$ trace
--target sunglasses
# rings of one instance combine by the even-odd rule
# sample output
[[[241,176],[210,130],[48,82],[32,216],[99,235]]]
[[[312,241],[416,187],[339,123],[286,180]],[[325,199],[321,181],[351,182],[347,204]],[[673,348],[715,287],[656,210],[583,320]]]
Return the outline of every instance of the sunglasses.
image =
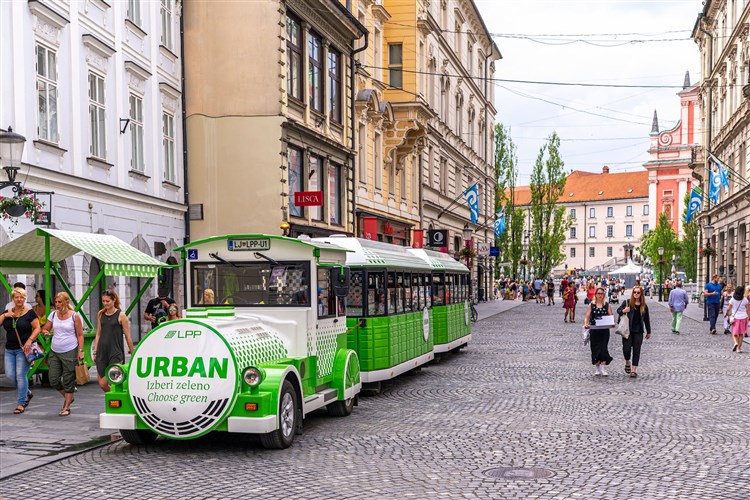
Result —
[[[639,295],[642,293],[640,292],[633,292],[633,295]]]

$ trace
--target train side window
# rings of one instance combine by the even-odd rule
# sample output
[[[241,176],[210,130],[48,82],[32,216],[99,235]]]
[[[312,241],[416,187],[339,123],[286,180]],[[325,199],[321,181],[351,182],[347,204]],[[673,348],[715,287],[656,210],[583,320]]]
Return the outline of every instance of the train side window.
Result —
[[[462,293],[461,298],[462,296],[462,302],[465,302],[468,298],[468,275],[466,274],[461,274],[460,276],[462,289]]]
[[[363,291],[364,279],[364,272],[361,270],[351,270],[350,275],[350,284],[346,300],[346,310],[348,315],[358,317],[363,316],[363,301],[364,295]]]
[[[368,291],[368,316],[379,316],[387,314],[385,305],[386,301],[385,286],[385,273],[368,271],[367,273]]]
[[[331,268],[318,268],[317,277],[317,297],[318,317],[321,318],[332,317],[336,316],[337,311],[336,306],[336,298],[332,288],[331,277]]]
[[[416,311],[420,310],[420,304],[423,304],[423,299],[420,297],[421,293],[421,288],[419,278],[420,275],[417,273],[412,273],[411,276],[412,307],[412,311]]]
[[[420,276],[421,292],[424,299],[423,307],[432,308],[431,278],[431,274],[421,274]]]
[[[396,285],[396,313],[400,314],[404,312],[404,278],[403,273],[395,273]]]
[[[404,312],[412,312],[412,302],[411,279],[411,273],[406,272],[403,273],[404,289]]]
[[[388,310],[388,314],[395,314],[396,308],[396,286],[395,273],[390,271],[387,275],[387,282]]]
[[[439,306],[444,305],[445,299],[445,274],[433,274],[432,279],[432,306]]]

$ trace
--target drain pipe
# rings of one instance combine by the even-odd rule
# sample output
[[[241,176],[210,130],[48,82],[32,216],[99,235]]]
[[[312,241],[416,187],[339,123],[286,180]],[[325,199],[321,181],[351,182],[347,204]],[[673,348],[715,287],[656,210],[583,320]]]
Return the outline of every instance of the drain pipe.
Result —
[[[356,66],[354,56],[368,48],[369,42],[368,31],[363,26],[364,32],[364,46],[350,51],[350,85],[351,89],[350,100],[350,117],[351,139],[351,148],[353,152],[355,148],[355,101],[356,97],[355,92],[355,70]],[[351,155],[352,186],[351,200],[353,221],[352,222],[353,236],[357,238],[356,194],[357,186],[357,168],[355,164],[355,158],[359,157],[355,155]],[[347,9],[351,8],[350,0],[347,0]]]

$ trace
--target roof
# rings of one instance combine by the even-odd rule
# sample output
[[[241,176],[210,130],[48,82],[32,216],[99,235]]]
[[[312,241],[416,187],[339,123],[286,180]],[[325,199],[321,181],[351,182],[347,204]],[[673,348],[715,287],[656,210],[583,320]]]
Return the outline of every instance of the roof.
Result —
[[[49,239],[49,259],[51,263],[57,263],[79,252],[84,252],[102,261],[106,276],[125,276],[156,277],[163,263],[140,251],[116,237],[111,235],[99,234],[47,229],[36,229],[0,247],[0,259],[3,263],[3,270],[10,269],[23,272],[23,270],[38,269],[44,266],[46,259],[45,252],[46,240]]]
[[[639,198],[648,198],[648,171],[641,171],[614,173],[597,173],[580,171],[576,170],[567,176],[564,193],[558,201],[560,203],[573,203],[589,201],[621,200]],[[514,202],[517,207],[530,204],[531,196],[530,186],[517,186],[514,191]]]
[[[190,242],[173,250],[178,252],[183,250],[215,241],[235,239],[274,239],[307,246],[317,249],[321,249],[335,251],[348,251],[337,246],[308,238],[293,238],[275,235],[263,234],[234,234],[217,236],[213,236],[203,239]]]
[[[429,263],[432,270],[443,271],[455,271],[464,273],[469,272],[469,269],[460,262],[456,260],[448,254],[427,249],[418,249],[410,248],[408,251]]]
[[[406,247],[359,238],[347,237],[339,235],[334,235],[327,237],[313,239],[317,242],[323,242],[336,245],[351,252],[347,256],[346,265],[360,267],[373,267],[395,269],[422,269],[428,272],[431,268],[428,263],[423,259],[409,253]]]

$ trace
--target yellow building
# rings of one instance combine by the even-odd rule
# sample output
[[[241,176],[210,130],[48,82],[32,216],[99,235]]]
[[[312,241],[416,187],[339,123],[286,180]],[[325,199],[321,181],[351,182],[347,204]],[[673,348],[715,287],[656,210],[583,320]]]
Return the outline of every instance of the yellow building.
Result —
[[[495,71],[494,61],[502,58],[473,1],[381,0],[360,0],[352,5],[352,12],[369,31],[368,48],[358,55],[356,86],[357,170],[355,177],[357,236],[363,236],[375,226],[373,238],[405,245],[414,245],[414,229],[424,229],[424,235],[416,234],[427,245],[428,230],[446,230],[448,239],[443,250],[454,254],[464,246],[463,231],[466,226],[473,230],[473,243],[491,243],[493,239],[495,176],[492,132],[495,114],[492,79]],[[489,289],[492,278],[490,257],[480,256],[474,274],[478,289]],[[477,224],[472,224],[463,192],[474,183],[478,185],[480,218]]]
[[[209,2],[184,2],[185,83],[191,239],[196,239],[216,234],[258,232],[279,233],[282,221],[290,225],[286,232],[293,236],[304,234],[318,236],[353,231],[352,165],[355,157],[355,140],[352,132],[352,67],[350,63],[355,41],[365,36],[365,29],[340,2],[333,0],[259,0],[249,1],[213,0]],[[321,205],[305,206],[294,195],[300,192],[313,192]]]

